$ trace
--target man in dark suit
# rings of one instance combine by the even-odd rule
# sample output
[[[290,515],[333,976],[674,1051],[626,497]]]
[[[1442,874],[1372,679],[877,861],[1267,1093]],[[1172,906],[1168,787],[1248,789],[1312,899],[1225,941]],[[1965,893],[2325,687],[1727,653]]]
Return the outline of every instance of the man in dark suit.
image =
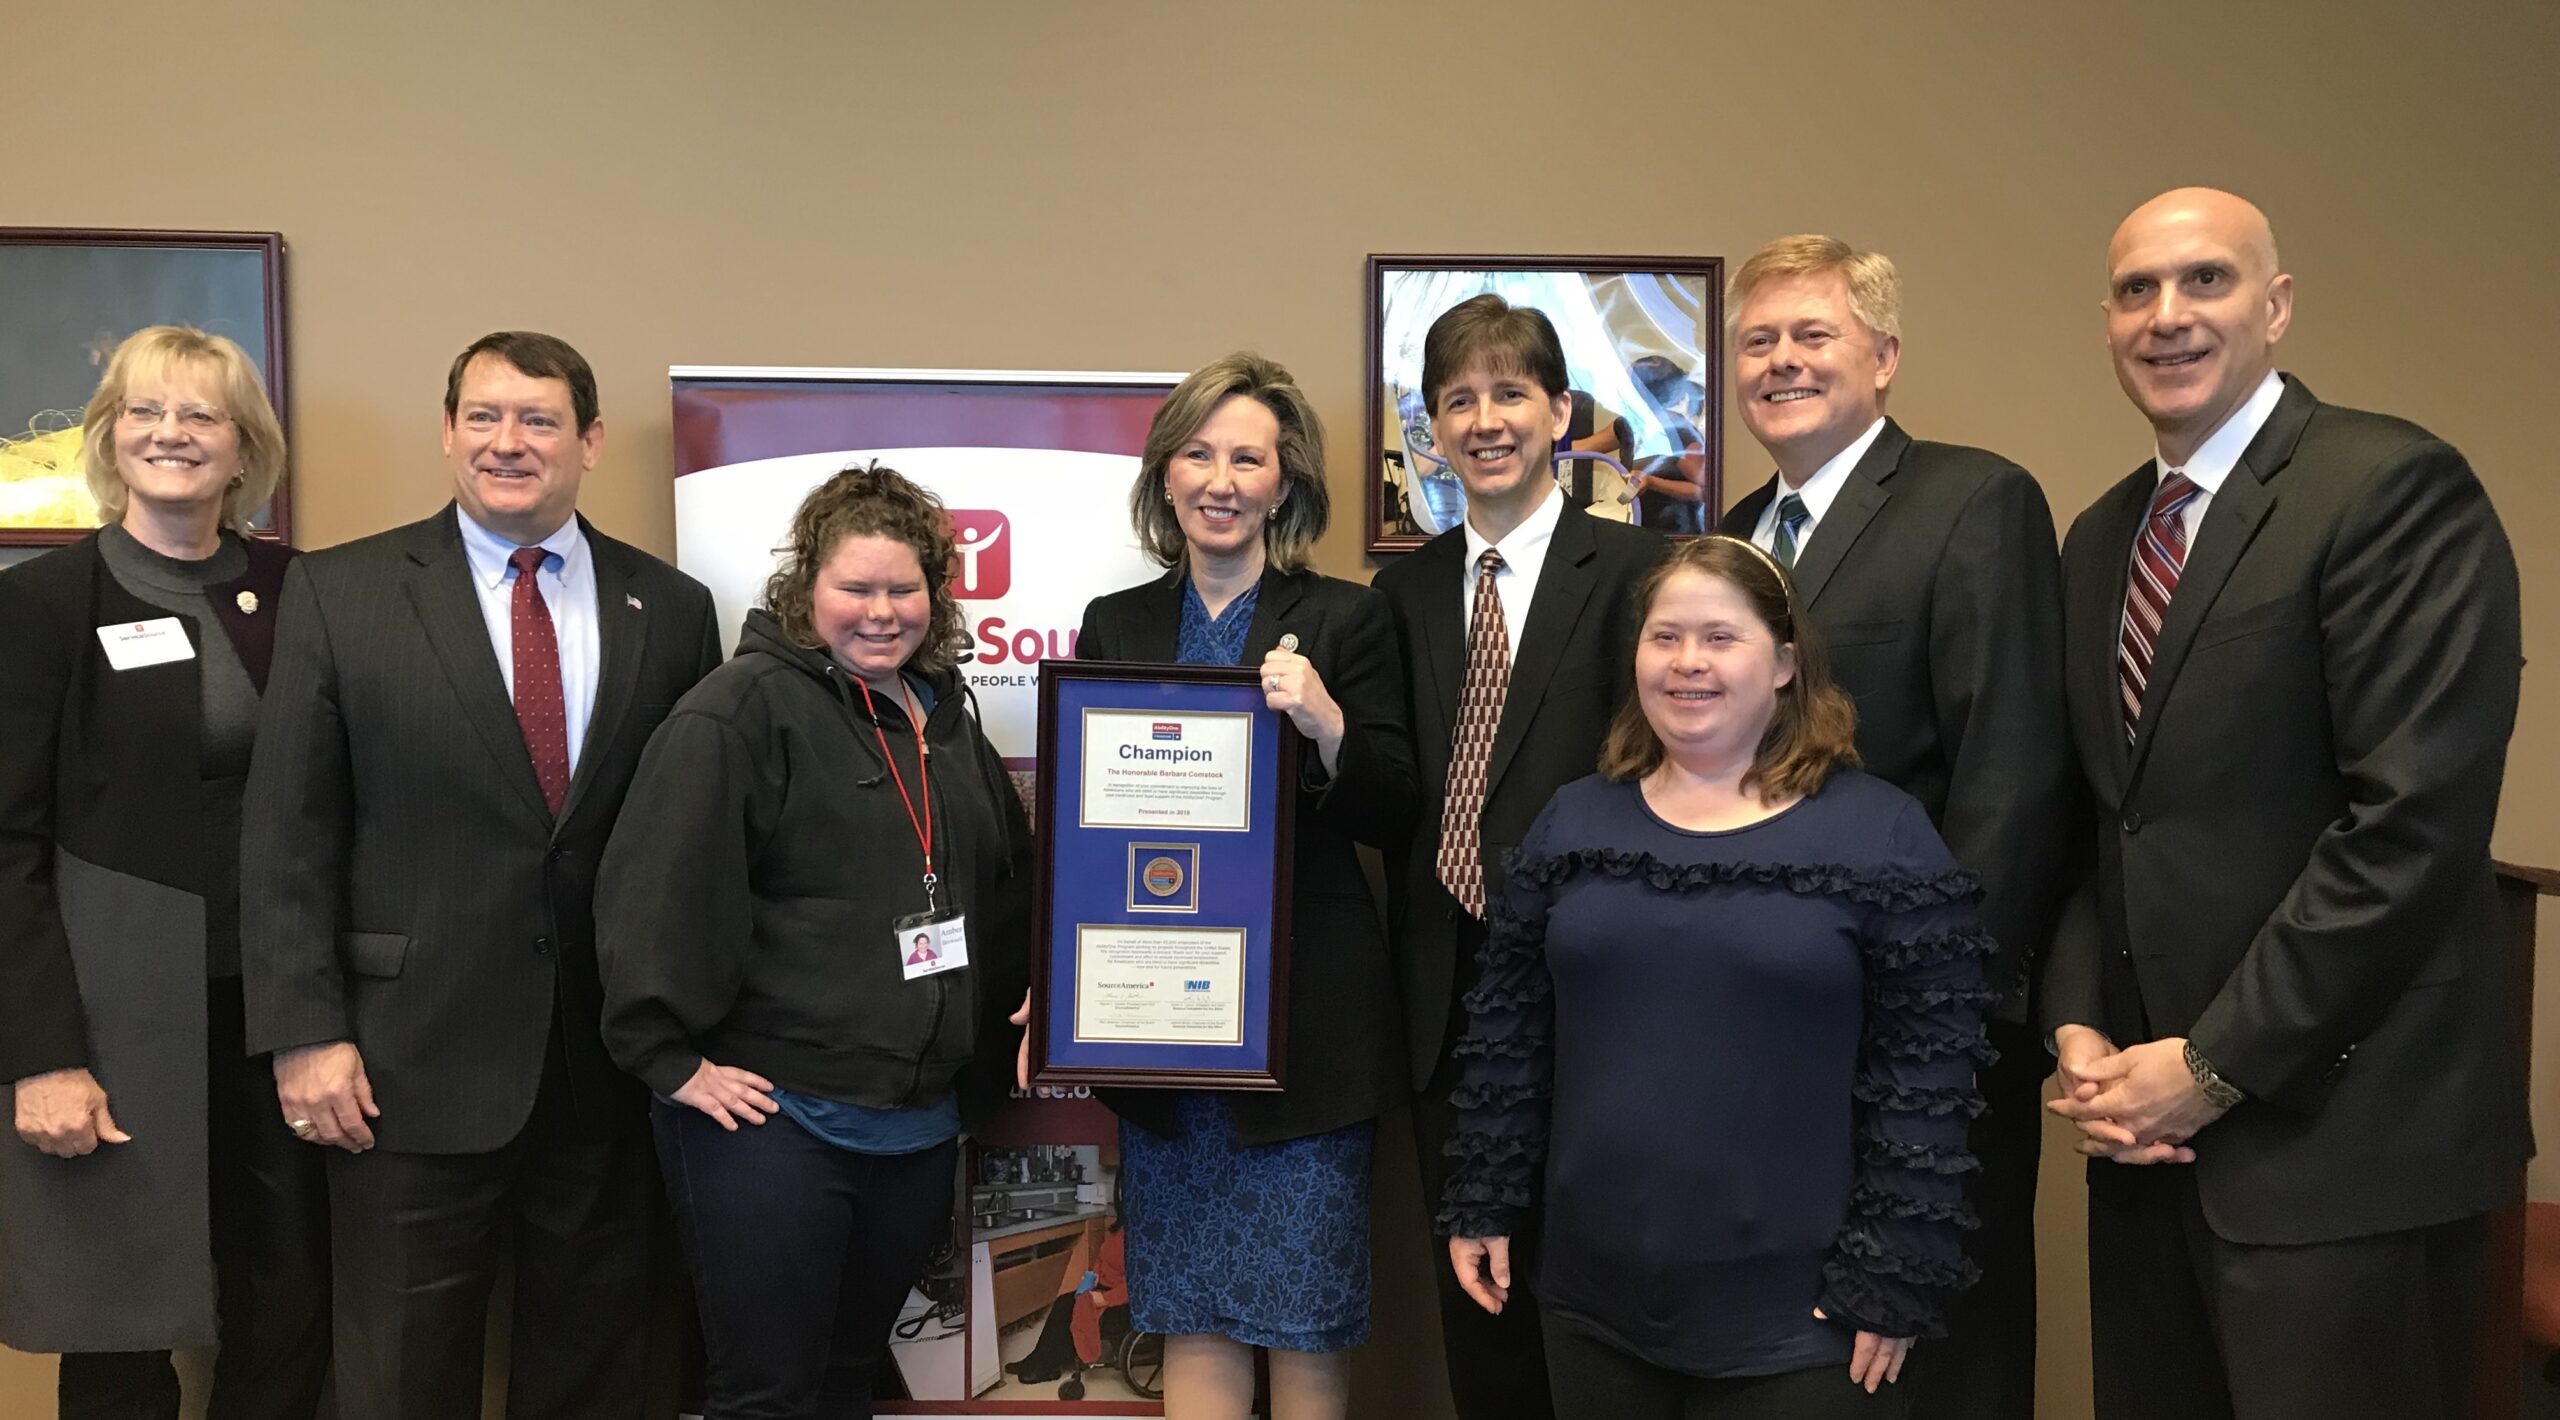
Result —
[[[1450,1097],[1460,1072],[1450,1055],[1466,1021],[1461,997],[1474,984],[1487,886],[1557,787],[1592,773],[1611,717],[1632,688],[1636,584],[1668,546],[1658,533],[1567,511],[1552,471],[1553,452],[1572,415],[1562,345],[1544,314],[1485,294],[1446,311],[1426,333],[1423,379],[1435,444],[1457,471],[1468,495],[1466,521],[1378,574],[1374,584],[1388,595],[1405,656],[1422,796],[1410,843],[1388,862],[1390,903],[1407,1013],[1417,1141],[1427,1204],[1436,1214],[1450,1166],[1443,1152],[1455,1119]],[[1462,1420],[1552,1415],[1542,1344],[1532,1299],[1517,1287],[1499,1315],[1480,1310],[1445,1266],[1436,1269],[1450,1383]],[[1510,1286],[1507,1258],[1494,1279]]]
[[[635,1416],[643,1408],[651,1177],[644,1094],[603,1052],[592,914],[593,875],[644,743],[670,706],[720,659],[712,600],[702,585],[575,516],[578,487],[604,446],[592,373],[574,348],[548,335],[506,331],[476,341],[451,366],[443,442],[456,479],[456,502],[427,520],[298,560],[291,573],[246,805],[244,954],[250,1050],[275,1052],[278,1095],[289,1127],[331,1153],[337,1403],[351,1420],[478,1413],[486,1306],[503,1239],[512,1238],[516,1274],[510,1417]]]
[[[1778,464],[1777,477],[1736,504],[1720,530],[1755,542],[1791,568],[1797,599],[1828,647],[1835,677],[1857,704],[1857,746],[1865,768],[1918,798],[1959,862],[1984,881],[1983,920],[2001,947],[1989,977],[2000,994],[1987,1029],[2000,1057],[1976,1081],[1988,1107],[1970,1133],[1982,1170],[1972,1196],[1980,1224],[1966,1247],[1982,1276],[1950,1312],[1947,1337],[1914,1347],[1905,1379],[1919,1420],[2026,1420],[2033,1415],[2036,1320],[2034,1222],[2047,1056],[2029,1020],[2034,960],[2048,945],[2066,888],[2080,791],[2063,711],[2061,603],[2054,524],[2041,488],[2021,467],[1981,449],[1914,440],[1881,412],[1899,363],[1900,284],[1891,261],[1828,237],[1801,234],[1770,243],[1741,264],[1730,291],[1737,404],[1745,424]]]
[[[2091,1289],[2098,1417],[2369,1417],[2428,1420],[2462,1414],[2488,1210],[2513,1196],[2531,1144],[2488,851],[2520,683],[2519,581],[2507,540],[2481,486],[2460,454],[2411,423],[2325,404],[2273,366],[2294,305],[2265,216],[2230,193],[2185,188],[2139,207],[2114,234],[2104,309],[2118,380],[2152,425],[2158,453],[2077,518],[2063,549],[2067,693],[2077,752],[2096,801],[2097,872],[2066,913],[2044,992],[2065,1093],[2053,1107],[2078,1125],[2090,1166]]]

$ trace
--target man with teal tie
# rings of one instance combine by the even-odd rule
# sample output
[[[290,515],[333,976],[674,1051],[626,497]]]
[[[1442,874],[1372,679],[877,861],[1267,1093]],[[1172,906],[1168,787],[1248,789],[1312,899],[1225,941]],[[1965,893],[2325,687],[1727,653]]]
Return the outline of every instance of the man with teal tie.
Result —
[[[1948,1315],[1949,1335],[1916,1346],[1905,1374],[1915,1420],[2027,1420],[2033,1413],[2035,1322],[2034,1201],[2047,1056],[2028,1026],[2037,959],[2049,943],[2066,890],[2066,854],[2082,799],[2064,708],[2060,580],[2053,521],[2041,489],[2022,467],[1983,450],[1913,439],[1882,412],[1901,354],[1899,276],[1890,260],[1827,236],[1790,236],[1770,243],[1739,266],[1730,295],[1735,387],[1742,420],[1777,463],[1778,475],[1727,514],[1722,531],[1752,540],[1790,569],[1798,604],[1830,650],[1835,678],[1857,703],[1856,743],[1865,768],[1919,799],[1957,860],[1983,880],[1982,917],[2001,947],[1989,978],[2003,993],[1987,1026],[2001,1059],[1978,1072],[1987,1107],[1970,1138],[1981,1164],[1967,1253],[1983,1275]]]

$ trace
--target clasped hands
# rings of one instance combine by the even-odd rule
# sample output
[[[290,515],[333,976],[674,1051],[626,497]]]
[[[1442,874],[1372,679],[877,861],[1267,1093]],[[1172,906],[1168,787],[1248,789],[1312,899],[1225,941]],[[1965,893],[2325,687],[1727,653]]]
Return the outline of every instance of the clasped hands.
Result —
[[[2118,1049],[2100,1032],[2082,1025],[2064,1025],[2054,1032],[2060,1093],[2046,1108],[2073,1123],[2081,1135],[2073,1147],[2084,1156],[2125,1164],[2192,1163],[2197,1155],[2189,1141],[2226,1112],[2206,1099],[2185,1062],[2185,1038],[2169,1038]]]

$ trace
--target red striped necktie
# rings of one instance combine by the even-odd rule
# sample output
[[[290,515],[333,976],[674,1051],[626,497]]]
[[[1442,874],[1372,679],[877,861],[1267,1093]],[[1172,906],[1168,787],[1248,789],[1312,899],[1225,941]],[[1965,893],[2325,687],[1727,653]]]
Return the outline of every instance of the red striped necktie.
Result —
[[[2201,490],[2181,472],[2171,471],[2161,480],[2136,539],[2120,636],[2119,687],[2128,741],[2135,737],[2157,638],[2189,548],[2182,513]]]

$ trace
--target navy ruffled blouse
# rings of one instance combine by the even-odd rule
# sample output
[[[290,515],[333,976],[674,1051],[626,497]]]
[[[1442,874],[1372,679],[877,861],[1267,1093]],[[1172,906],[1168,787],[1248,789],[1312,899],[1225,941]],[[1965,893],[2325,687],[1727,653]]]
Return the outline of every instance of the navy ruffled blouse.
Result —
[[[1983,1038],[1984,964],[1994,949],[1973,912],[1979,885],[1953,862],[1918,803],[1880,779],[1845,771],[1790,809],[1745,829],[1693,833],[1657,819],[1634,784],[1587,778],[1561,790],[1507,862],[1469,1012],[1441,1232],[1507,1237],[1533,1202],[1543,1207],[1543,1239],[1531,1279],[1542,1306],[1592,1327],[1653,1364],[1699,1377],[1761,1375],[1847,1362],[1858,1329],[1889,1336],[1936,1335],[1945,1305],[1974,1275],[1963,1254],[1968,1121],[1982,1109],[1972,1072],[1993,1057]]]

